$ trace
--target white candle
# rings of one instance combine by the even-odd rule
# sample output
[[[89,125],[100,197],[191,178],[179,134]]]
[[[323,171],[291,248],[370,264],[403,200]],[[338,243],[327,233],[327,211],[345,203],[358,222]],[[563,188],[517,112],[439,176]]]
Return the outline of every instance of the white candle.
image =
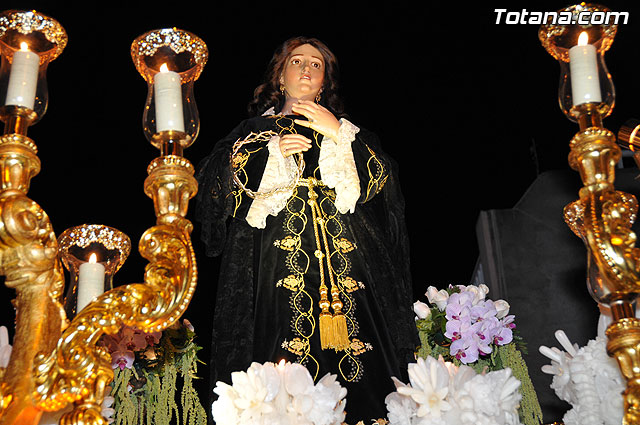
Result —
[[[104,265],[97,263],[96,254],[91,254],[89,261],[80,265],[79,270],[77,304],[77,312],[79,312],[95,298],[104,292],[105,269]]]
[[[184,132],[184,123],[182,105],[182,95],[181,82],[179,74],[173,71],[169,71],[167,65],[163,64],[160,69],[160,72],[155,75],[154,80],[156,132],[171,130]]]
[[[5,105],[11,105],[22,106],[31,109],[34,107],[38,78],[39,66],[39,56],[35,53],[28,50],[28,46],[24,41],[21,45],[21,50],[14,53],[11,68]]]
[[[602,102],[597,64],[597,52],[595,46],[588,44],[588,34],[584,31],[579,38],[578,44],[569,50],[572,94],[573,105],[576,106],[584,103],[593,102]]]

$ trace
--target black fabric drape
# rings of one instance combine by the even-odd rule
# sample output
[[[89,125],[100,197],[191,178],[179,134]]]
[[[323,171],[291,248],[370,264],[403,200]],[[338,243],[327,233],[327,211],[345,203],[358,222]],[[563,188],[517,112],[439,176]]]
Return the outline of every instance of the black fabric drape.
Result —
[[[356,340],[367,347],[350,363],[340,362],[341,353],[320,348],[317,328],[309,341],[312,359],[305,358],[303,362],[318,379],[328,372],[336,374],[347,391],[348,423],[386,416],[384,397],[394,389],[390,376],[406,381],[406,368],[419,342],[414,321],[407,232],[404,223],[404,200],[399,186],[396,163],[384,153],[376,136],[365,129],[360,129],[352,146],[361,184],[361,197],[354,213],[336,214],[336,230],[356,248],[348,252],[349,277],[363,285],[349,295],[355,306]],[[285,119],[293,126],[292,118],[272,117],[251,118],[242,122],[226,137],[218,142],[209,156],[199,164],[197,174],[200,189],[197,196],[196,219],[201,222],[202,236],[210,256],[222,255],[214,315],[211,368],[211,382],[223,381],[230,383],[230,372],[248,369],[252,361],[295,361],[302,358],[284,345],[292,340],[292,292],[278,285],[289,272],[285,259],[288,253],[277,246],[282,237],[286,237],[285,220],[291,223],[291,210],[298,209],[308,216],[308,188],[298,187],[288,206],[276,216],[268,216],[265,230],[253,228],[244,219],[252,200],[245,195],[235,197],[230,157],[233,144],[251,133],[266,131],[282,132],[282,125],[275,125]],[[301,229],[302,250],[312,254],[304,277],[306,296],[294,299],[304,307],[312,306],[317,322],[319,265],[313,256],[315,242],[311,220]],[[256,191],[268,157],[266,145],[250,147],[251,154],[245,169],[249,177],[249,187]],[[321,178],[317,166],[321,138],[303,126],[289,127],[318,141],[312,149],[304,154],[305,175]],[[345,364],[350,364],[352,369],[364,368],[364,372],[353,382],[348,382],[343,375],[348,374]],[[330,201],[336,196],[330,188],[315,188],[322,200]],[[372,170],[372,154],[378,166]],[[377,179],[372,179],[372,173],[380,173]],[[342,364],[342,375],[337,365]]]

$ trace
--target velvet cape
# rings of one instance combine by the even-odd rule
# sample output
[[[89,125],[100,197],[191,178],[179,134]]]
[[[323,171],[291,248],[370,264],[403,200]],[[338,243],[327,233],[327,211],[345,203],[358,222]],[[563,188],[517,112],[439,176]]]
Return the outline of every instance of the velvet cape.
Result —
[[[340,354],[332,350],[320,350],[316,332],[310,340],[317,365],[310,367],[317,380],[327,373],[337,374],[341,384],[347,388],[347,423],[387,416],[383,398],[394,389],[391,376],[407,381],[407,364],[414,361],[414,352],[419,344],[412,308],[412,282],[409,266],[409,242],[404,216],[404,200],[398,178],[397,163],[384,152],[376,135],[361,127],[351,145],[361,184],[361,197],[353,213],[338,214],[344,233],[357,249],[350,253],[349,271],[364,288],[353,293],[359,337],[373,347],[358,357],[365,371],[355,382],[347,382],[336,367]],[[253,361],[297,360],[290,350],[283,349],[283,343],[290,332],[291,313],[291,291],[276,287],[276,280],[287,272],[284,263],[284,252],[273,245],[283,236],[283,223],[288,213],[286,209],[274,217],[269,215],[265,229],[253,228],[244,220],[252,199],[239,192],[233,181],[234,168],[230,165],[233,144],[252,133],[271,131],[282,133],[282,126],[274,125],[278,117],[262,116],[244,120],[225,137],[215,144],[211,153],[198,164],[196,177],[199,184],[195,216],[201,225],[201,235],[209,256],[222,255],[214,313],[211,359],[211,384],[220,381],[231,383],[231,372],[246,370]],[[251,190],[256,190],[269,155],[265,146],[255,146],[245,149],[253,153],[245,169]],[[313,148],[304,154],[306,176],[317,175],[317,158],[322,139],[305,127],[296,125],[293,131],[301,133],[316,141]],[[318,265],[312,261],[305,276],[309,293],[316,301]],[[385,175],[371,187],[371,154],[382,168],[377,171]],[[301,236],[304,246],[314,247],[309,224]],[[306,188],[298,188],[295,193],[304,201],[308,195]],[[321,198],[331,197],[331,190],[322,191]]]

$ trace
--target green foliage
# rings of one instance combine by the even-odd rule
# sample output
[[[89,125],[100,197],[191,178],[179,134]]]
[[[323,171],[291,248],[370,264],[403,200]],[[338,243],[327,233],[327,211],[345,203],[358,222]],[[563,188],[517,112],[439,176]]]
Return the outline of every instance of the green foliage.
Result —
[[[196,356],[201,347],[194,343],[195,333],[184,325],[178,325],[165,330],[159,343],[152,351],[136,352],[136,359],[132,368],[115,369],[112,393],[114,397],[115,425],[169,425],[174,423],[186,425],[206,425],[206,414],[193,385],[193,379],[197,379],[197,364],[202,363]],[[183,379],[180,397],[180,410],[176,401],[178,376]]]

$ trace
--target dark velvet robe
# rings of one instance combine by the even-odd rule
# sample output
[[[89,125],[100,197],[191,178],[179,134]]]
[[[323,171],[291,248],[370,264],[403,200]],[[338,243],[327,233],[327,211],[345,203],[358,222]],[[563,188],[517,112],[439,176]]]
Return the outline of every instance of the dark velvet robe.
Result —
[[[197,175],[199,190],[195,215],[202,225],[202,235],[209,255],[223,254],[214,315],[211,369],[212,385],[217,381],[231,383],[230,372],[247,369],[252,362],[277,362],[283,359],[304,364],[316,380],[328,373],[336,374],[342,385],[348,390],[346,411],[348,424],[386,416],[384,397],[394,390],[391,375],[406,382],[407,363],[414,361],[414,350],[419,343],[414,320],[407,234],[404,222],[404,202],[397,178],[395,162],[383,152],[376,135],[360,128],[352,147],[361,187],[359,200],[354,213],[340,214],[334,207],[335,191],[325,186],[314,187],[325,219],[331,247],[330,261],[341,290],[340,296],[347,314],[351,346],[346,350],[321,349],[318,328],[320,266],[314,253],[318,248],[308,203],[309,189],[303,185],[295,188],[286,206],[277,216],[268,216],[264,230],[252,227],[244,220],[252,200],[233,183],[232,171],[240,172],[246,179],[246,187],[256,191],[269,155],[266,143],[247,144],[239,151],[245,160],[234,168],[230,165],[231,148],[237,140],[261,131],[290,132],[293,124],[291,117],[263,116],[245,120],[215,145],[213,151],[199,165]],[[312,149],[304,153],[305,168],[304,177],[322,178],[317,165],[322,136],[297,124],[293,129],[314,141]]]

